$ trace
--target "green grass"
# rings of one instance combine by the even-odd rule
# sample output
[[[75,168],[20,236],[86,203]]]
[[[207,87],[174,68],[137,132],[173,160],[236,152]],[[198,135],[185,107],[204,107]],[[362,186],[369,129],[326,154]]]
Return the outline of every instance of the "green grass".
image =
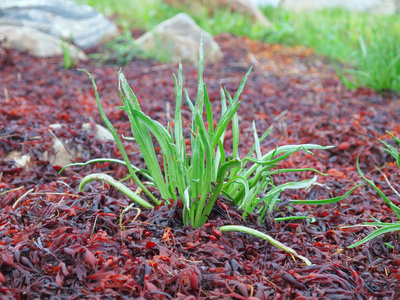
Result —
[[[397,40],[400,35],[400,20],[397,15],[389,16],[381,16],[363,13],[352,13],[340,9],[319,11],[300,14],[264,7],[263,11],[274,24],[274,29],[265,41],[272,43],[279,43],[287,45],[302,45],[314,48],[316,53],[323,54],[337,63],[349,65],[348,69],[343,70],[338,73],[347,77],[350,81],[343,78],[345,83],[351,88],[362,86],[367,86],[379,91],[391,90],[400,91],[400,47]]]
[[[277,43],[290,46],[301,45],[314,48],[316,53],[325,55],[338,65],[337,69],[345,84],[350,88],[356,88],[362,86],[367,86],[378,91],[390,90],[400,92],[400,62],[398,40],[400,33],[400,20],[397,15],[389,16],[380,16],[363,13],[351,13],[344,10],[337,9],[303,13],[289,12],[270,7],[266,7],[261,9],[273,24],[272,28],[267,29],[253,23],[249,17],[222,9],[217,9],[212,16],[202,15],[193,16],[196,22],[204,29],[214,35],[225,32],[260,40],[271,43]],[[166,5],[160,0],[150,0],[146,1],[132,0],[109,1],[105,0],[80,0],[77,2],[89,4],[110,17],[116,17],[116,21],[123,31],[133,28],[140,28],[149,30],[161,22],[177,14],[178,10]],[[127,62],[132,56],[129,49],[136,49],[125,33],[125,44],[121,43],[121,39],[114,45],[110,44],[108,48],[115,48],[105,54],[117,56],[116,62],[121,64]],[[115,50],[116,46],[122,49]]]
[[[181,11],[164,4],[161,0],[122,0],[118,1],[100,0],[78,0],[79,3],[89,5],[111,18],[116,17],[117,24],[124,30],[135,28],[150,30],[161,22],[175,15]],[[227,9],[218,9],[212,16],[201,14],[192,16],[199,25],[199,26],[214,35],[225,32],[229,32],[241,36],[245,35],[254,38],[264,38],[269,31],[258,25],[254,25],[250,17],[237,13],[232,13]],[[189,13],[189,10],[183,12]]]
[[[360,53],[359,35],[363,37],[367,45],[371,43],[375,44],[384,43],[391,37],[398,37],[400,32],[400,20],[396,15],[390,16],[380,16],[363,13],[353,13],[343,10],[337,9],[303,13],[288,12],[272,7],[263,7],[262,11],[273,24],[273,29],[266,29],[252,23],[250,18],[239,14],[231,13],[226,10],[216,10],[213,16],[200,15],[194,17],[200,26],[214,35],[224,32],[228,32],[238,35],[245,35],[254,39],[263,39],[268,42],[289,45],[302,45],[314,48],[316,52],[338,60],[352,62]],[[118,15],[117,22],[123,29],[140,28],[148,30],[179,12],[178,10],[165,4],[160,0],[150,0],[146,1],[132,0],[109,1],[105,0],[78,0],[78,2],[90,5],[110,17]]]
[[[138,28],[148,30],[152,28],[161,22],[175,15],[178,11],[162,3],[162,0],[120,0],[116,1],[104,0],[77,0],[78,3],[90,5],[107,16],[112,19],[116,18],[115,20],[118,25],[124,30],[135,28]]]

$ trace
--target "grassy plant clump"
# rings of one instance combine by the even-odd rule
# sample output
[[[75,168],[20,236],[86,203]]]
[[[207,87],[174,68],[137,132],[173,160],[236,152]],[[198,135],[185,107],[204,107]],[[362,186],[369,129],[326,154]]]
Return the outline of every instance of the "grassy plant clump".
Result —
[[[390,35],[391,34],[376,34],[372,40],[367,44],[361,35],[359,38],[361,53],[358,57],[357,69],[347,69],[342,72],[345,74],[350,75],[345,82],[348,87],[353,88],[362,86],[366,86],[378,91],[395,91],[400,92],[400,47],[398,43],[398,38]]]
[[[97,158],[87,162],[67,165],[61,171],[68,167],[100,162],[112,162],[122,164],[128,168],[129,176],[138,184],[140,192],[134,192],[107,174],[98,173],[85,176],[80,183],[79,191],[83,191],[86,184],[95,180],[105,181],[142,207],[152,208],[162,203],[167,204],[181,200],[183,207],[183,224],[199,228],[207,221],[216,201],[221,194],[230,200],[234,205],[243,210],[243,215],[255,212],[262,219],[266,212],[274,210],[282,192],[288,189],[301,189],[310,187],[317,181],[317,176],[298,182],[289,182],[276,186],[272,177],[280,173],[310,171],[327,176],[313,168],[285,169],[279,168],[278,163],[300,150],[312,155],[311,150],[329,149],[333,146],[322,146],[314,144],[288,145],[277,147],[265,154],[261,153],[260,143],[267,137],[271,128],[259,138],[254,122],[254,144],[245,157],[239,157],[239,125],[237,111],[240,104],[240,96],[251,69],[246,74],[233,98],[226,90],[221,89],[221,116],[215,123],[211,105],[203,79],[203,53],[201,40],[197,97],[193,103],[185,89],[183,94],[182,68],[180,64],[178,77],[175,77],[175,96],[176,100],[174,122],[166,127],[143,113],[138,100],[121,72],[119,74],[119,91],[123,104],[120,109],[128,114],[133,138],[125,138],[137,143],[146,165],[146,169],[139,169],[131,164],[121,141],[112,124],[106,116],[101,104],[93,76],[85,70],[91,79],[101,117],[112,134],[124,160]],[[266,234],[241,226],[221,227],[221,231],[241,231],[258,236],[269,241],[274,245],[304,260],[306,264],[311,264],[308,260]],[[182,106],[183,95],[191,111],[190,137],[183,134]],[[340,201],[349,195],[355,187],[341,197],[319,200],[296,200],[291,203],[318,205],[328,204]],[[225,132],[231,123],[233,138],[232,148],[229,155],[224,146]],[[148,190],[149,186],[156,187],[162,198],[158,199]],[[156,146],[161,147],[162,163],[161,166],[156,154]],[[308,218],[295,216],[282,218],[276,221]],[[146,180],[139,180],[138,173]],[[132,209],[132,204],[126,209]],[[154,137],[157,143],[152,142]]]
[[[382,222],[375,218],[371,216],[375,222],[365,222],[361,225],[356,226],[364,226],[378,228],[367,236],[361,240],[346,248],[353,248],[361,245],[385,233],[397,231],[400,231],[400,212],[400,208],[393,203],[372,181],[366,178],[360,168],[359,164],[359,160],[357,157],[357,169],[362,178],[380,195],[385,202],[392,210],[396,216],[399,220],[398,222],[392,223],[386,223]],[[379,140],[386,148],[381,148],[395,158],[396,163],[400,168],[400,158],[398,150],[394,147],[390,145],[387,142]],[[400,193],[392,186],[386,176],[383,174],[389,186],[396,195],[400,198]],[[387,132],[399,145],[400,147],[400,140],[391,133]],[[391,247],[388,243],[387,246]]]
[[[102,53],[95,53],[88,55],[92,58],[99,61],[100,64],[108,63],[111,64],[119,65],[119,66],[128,64],[130,62],[136,57],[141,57],[146,58],[144,51],[140,49],[132,35],[129,30],[124,30],[124,32],[113,40],[105,44]]]
[[[94,87],[99,110],[104,121],[111,132],[125,161],[110,159],[94,159],[84,164],[103,161],[111,161],[126,165],[130,175],[143,191],[156,205],[160,204],[160,199],[156,199],[145,186],[154,186],[160,191],[161,201],[168,203],[180,199],[183,203],[183,223],[198,227],[205,223],[219,195],[222,194],[246,213],[258,212],[261,219],[267,211],[272,211],[279,200],[279,196],[284,190],[308,188],[316,182],[318,176],[298,182],[288,182],[278,186],[274,185],[273,176],[279,173],[309,171],[325,175],[312,168],[292,169],[279,169],[278,162],[301,150],[309,153],[313,149],[328,149],[332,146],[321,146],[313,144],[291,145],[277,147],[265,154],[261,154],[260,144],[267,136],[270,130],[259,138],[254,124],[254,144],[248,154],[242,158],[239,155],[239,127],[237,110],[241,102],[239,98],[250,70],[245,76],[233,98],[226,90],[221,90],[221,98],[222,114],[215,126],[211,105],[203,79],[203,54],[201,45],[200,55],[197,99],[194,104],[185,90],[185,99],[192,113],[191,136],[184,137],[181,110],[183,96],[182,75],[182,66],[179,67],[178,79],[175,76],[175,91],[176,105],[174,125],[168,124],[166,128],[161,124],[143,113],[136,97],[122,73],[119,74],[119,90],[123,105],[119,108],[126,112],[129,118],[132,133],[145,161],[147,169],[142,171],[131,165],[119,136],[105,114],[101,104],[93,77],[88,72]],[[87,183],[94,180],[104,180],[125,194],[140,205],[147,207],[153,207],[144,197],[127,189],[123,184],[104,174],[90,174],[83,179],[79,188],[82,191]],[[233,144],[229,157],[224,146],[224,135],[229,124],[232,124]],[[330,199],[313,201],[303,200],[292,201],[295,203],[325,204],[339,201],[348,195],[350,190],[345,196]],[[161,149],[163,161],[161,168],[157,157],[153,137]],[[146,178],[146,182],[139,181],[137,172]],[[185,149],[188,143],[191,150]]]
[[[284,10],[267,7],[262,10],[273,23],[274,27],[266,39],[269,43],[279,43],[287,45],[302,45],[314,48],[317,53],[325,55],[341,65],[348,65],[352,67],[342,71],[338,68],[339,74],[342,78],[344,83],[350,88],[366,86],[378,91],[390,90],[395,91],[400,91],[400,49],[398,45],[398,37],[400,33],[400,23],[397,16],[381,16],[372,14],[348,11],[340,9],[330,9],[305,13],[288,12]]]

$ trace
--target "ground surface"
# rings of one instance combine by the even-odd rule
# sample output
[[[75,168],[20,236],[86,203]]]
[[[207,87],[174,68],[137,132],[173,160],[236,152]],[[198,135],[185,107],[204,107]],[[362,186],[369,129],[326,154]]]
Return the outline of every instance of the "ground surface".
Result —
[[[103,124],[97,110],[92,86],[87,75],[77,70],[64,70],[60,65],[60,59],[35,59],[21,53],[9,52],[0,56],[0,294],[3,299],[96,299],[129,299],[134,297],[149,299],[250,299],[349,299],[400,299],[400,247],[398,233],[390,233],[352,250],[344,248],[372,232],[369,227],[341,228],[370,220],[369,214],[387,222],[397,221],[383,201],[368,187],[361,187],[345,200],[339,203],[320,207],[280,205],[272,216],[308,215],[317,218],[315,223],[300,220],[276,223],[270,217],[260,225],[254,216],[244,221],[236,211],[219,202],[206,225],[198,229],[182,226],[180,207],[160,207],[152,211],[133,209],[124,214],[121,228],[119,224],[121,209],[129,204],[126,198],[98,182],[91,184],[84,193],[77,193],[79,182],[84,175],[94,172],[106,172],[117,178],[123,178],[126,174],[124,167],[107,164],[72,168],[58,175],[59,168],[45,160],[43,152],[50,151],[54,138],[59,138],[73,155],[78,148],[81,162],[96,157],[120,157],[114,142],[100,142],[93,132],[82,131],[81,124],[87,122]],[[223,62],[205,69],[205,79],[215,112],[219,112],[219,86],[224,84],[230,92],[236,90],[247,69],[254,65],[243,94],[239,113],[241,130],[241,150],[244,154],[252,144],[251,121],[255,120],[260,134],[273,124],[274,130],[262,145],[263,151],[269,151],[278,145],[308,143],[339,146],[331,150],[315,152],[315,156],[298,154],[283,163],[281,167],[313,167],[333,176],[319,178],[319,185],[308,191],[282,194],[282,200],[299,199],[321,199],[341,195],[362,181],[355,167],[356,156],[360,154],[360,165],[366,175],[371,177],[395,203],[399,204],[376,166],[386,173],[395,188],[399,188],[398,171],[391,158],[380,149],[379,138],[389,140],[386,130],[400,135],[400,102],[395,96],[383,97],[367,89],[350,91],[344,87],[331,67],[309,50],[266,45],[226,35],[216,37],[225,55]],[[136,60],[123,68],[123,72],[139,98],[144,111],[165,125],[174,109],[172,72],[177,72],[177,65],[163,65],[154,61]],[[129,136],[128,117],[114,107],[121,105],[117,91],[117,74],[119,67],[97,65],[92,62],[78,63],[94,75],[107,114],[119,133]],[[242,224],[265,232],[309,259],[314,265],[307,267],[286,253],[259,239],[242,233],[221,233],[217,228],[224,224]],[[185,86],[194,98],[197,76],[196,67],[184,65]],[[13,150],[31,155],[31,164],[22,169],[6,158]],[[289,176],[277,175],[276,182],[309,178],[313,175],[293,173]],[[135,147],[126,142],[133,164],[144,166]],[[60,128],[48,127],[55,123],[63,124]],[[390,243],[394,250],[384,245]]]

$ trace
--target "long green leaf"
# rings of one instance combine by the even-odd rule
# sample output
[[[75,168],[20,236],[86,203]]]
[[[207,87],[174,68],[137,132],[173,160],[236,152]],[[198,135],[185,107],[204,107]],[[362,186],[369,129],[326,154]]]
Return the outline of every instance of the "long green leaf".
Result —
[[[156,154],[150,133],[144,125],[139,123],[134,113],[134,110],[142,112],[141,110],[139,102],[132,90],[128,84],[124,76],[120,71],[119,78],[119,93],[129,119],[132,133],[139,148],[147,167],[153,178],[155,184],[159,189],[162,198],[168,201],[168,199],[172,197],[167,186],[164,181],[161,169],[158,163],[156,163],[158,159]]]
[[[192,225],[197,228],[201,226],[205,222],[204,218],[207,218],[204,214],[204,209],[209,190],[211,186],[213,166],[212,155],[209,138],[208,134],[201,116],[199,112],[200,111],[196,111],[195,118],[198,126],[199,132],[198,136],[205,154],[205,163],[206,165],[204,169],[204,173],[202,177],[203,181],[203,190],[201,190],[201,196],[197,207],[197,211],[195,213],[195,217]]]
[[[115,180],[115,179],[108,175],[99,173],[96,173],[88,175],[87,176],[83,178],[79,186],[79,190],[80,192],[84,191],[84,187],[90,182],[97,180],[105,181],[106,182],[118,190],[137,203],[142,206],[148,208],[153,208],[153,206],[139,196],[128,188],[123,184]]]
[[[94,88],[96,100],[100,114],[103,120],[107,127],[110,131],[118,147],[125,162],[127,167],[130,174],[134,180],[143,191],[149,196],[152,201],[158,205],[160,202],[154,197],[137,177],[134,170],[131,166],[130,162],[123,145],[114,127],[107,117],[105,113],[101,104],[97,89],[97,85],[96,84],[93,76],[88,71],[84,69],[79,69],[84,72],[88,75],[92,82]]]
[[[67,165],[62,168],[59,172],[60,173],[69,167],[80,166],[86,166],[93,163],[105,163],[103,162],[117,163],[126,166],[126,163],[127,162],[116,159],[106,158],[96,158],[91,160],[84,162],[86,163],[72,163]],[[139,172],[148,179],[152,182],[154,182],[153,181],[152,177],[145,171],[146,170],[140,169],[131,164],[131,167],[136,171],[134,172]]]
[[[186,156],[186,150],[185,139],[183,135],[182,124],[181,110],[182,102],[183,82],[182,75],[182,66],[183,65],[179,64],[178,79],[174,76],[175,88],[175,97],[176,101],[174,125],[175,133],[175,138],[177,150],[177,158],[179,162],[184,163]]]
[[[300,150],[303,150],[307,152],[313,154],[308,150],[324,150],[333,148],[335,146],[322,146],[314,144],[303,144],[299,145],[287,145],[278,147],[264,155],[259,161],[263,161],[265,162],[269,161],[272,162],[276,162],[281,160],[287,157],[287,153],[291,153],[288,155],[290,155]],[[245,178],[249,178],[252,173],[260,166],[256,165],[261,163],[260,162],[256,162],[258,163],[254,165],[246,171]],[[248,157],[246,157],[242,159],[243,163],[247,160],[251,161],[252,158]],[[278,159],[273,160],[273,157],[277,156],[284,153],[286,153],[282,156],[277,158]]]
[[[387,233],[395,231],[400,231],[400,222],[392,224],[391,224],[376,230],[361,240],[347,247],[349,249],[357,247],[381,235]]]
[[[282,250],[291,254],[300,259],[304,261],[304,263],[308,266],[312,265],[310,261],[306,258],[298,254],[296,251],[289,247],[281,243],[270,236],[266,234],[261,232],[244,226],[234,225],[227,225],[219,228],[222,232],[232,231],[237,232],[244,232],[255,236],[265,240]]]
[[[273,126],[270,126],[267,130],[262,136],[263,137],[259,138],[259,142],[261,143],[269,134],[273,128]],[[247,157],[251,157],[255,149],[256,145],[254,144],[253,144],[248,153],[246,156]]]
[[[272,171],[264,172],[262,172],[262,176],[269,176],[278,174],[289,173],[298,172],[311,171],[323,176],[330,176],[315,169],[311,168],[300,168],[298,169],[280,169]]]
[[[242,165],[241,164],[240,160],[236,159],[228,162],[224,164],[220,167],[218,171],[216,184],[214,189],[207,204],[203,214],[205,218],[206,217],[210,214],[216,200],[221,191],[226,174],[230,169],[239,167]]]
[[[209,130],[210,135],[212,135],[214,131],[213,117],[211,104],[207,91],[205,83],[204,85],[204,91],[205,103],[207,119]]]
[[[340,201],[344,199],[350,195],[355,189],[363,185],[364,184],[361,184],[354,187],[347,192],[343,195],[341,196],[328,199],[314,200],[291,200],[290,202],[294,204],[298,204],[315,205],[323,205],[335,203]]]
[[[214,136],[211,142],[211,148],[214,149],[217,144],[219,139],[224,132],[227,126],[232,119],[238,108],[239,104],[240,104],[238,100],[241,93],[243,91],[246,80],[251,71],[251,67],[242,80],[242,81],[234,97],[232,102],[222,116],[216,127]]]
[[[217,144],[218,144],[219,147],[217,149],[214,160],[214,177],[217,174],[219,165],[225,163],[225,152],[223,147],[225,134],[225,130],[224,130],[221,135]],[[221,102],[221,117],[226,112],[227,108],[226,99],[224,91],[222,87],[220,88]],[[214,139],[214,135],[211,139],[212,140]],[[223,157],[221,157],[221,154],[223,154]],[[214,150],[214,148],[211,149]],[[216,178],[213,179],[216,180]]]
[[[366,178],[360,168],[359,163],[359,155],[356,162],[357,168],[357,169],[361,177],[376,191],[391,208],[396,215],[399,220],[400,218],[400,208],[395,205],[390,199],[388,199],[384,193],[370,180]]]
[[[174,144],[171,136],[169,133],[161,124],[147,116],[140,111],[134,109],[132,112],[139,122],[143,124],[154,136],[159,144],[163,154],[166,157],[168,172],[174,180],[169,182],[170,186],[177,186],[180,193],[180,195],[183,199],[183,193],[185,189],[183,182],[184,179],[180,170],[181,164],[177,163],[174,159],[176,156],[176,148]],[[161,174],[162,187],[166,189],[170,195],[170,199],[176,199],[175,193],[171,193],[169,188],[167,187]],[[158,164],[158,160],[150,162],[150,164]],[[157,184],[156,180],[155,182],[156,186]],[[159,189],[161,187],[157,186]]]
[[[253,124],[254,140],[255,141],[254,143],[257,159],[259,159],[260,160],[262,156],[261,153],[260,145],[260,141],[257,133],[255,121],[253,119]]]

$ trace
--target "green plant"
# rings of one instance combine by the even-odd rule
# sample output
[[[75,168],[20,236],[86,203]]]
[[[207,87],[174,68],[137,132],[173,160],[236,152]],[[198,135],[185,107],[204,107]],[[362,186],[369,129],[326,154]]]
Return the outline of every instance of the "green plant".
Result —
[[[361,225],[355,225],[358,226],[377,227],[377,229],[361,240],[346,248],[353,248],[361,245],[385,233],[396,231],[400,231],[400,208],[393,203],[372,181],[366,178],[360,168],[359,163],[359,158],[357,158],[357,169],[362,178],[379,194],[386,203],[392,210],[399,220],[398,222],[392,223],[385,223],[381,222],[377,219],[371,216],[375,222],[365,222]],[[400,166],[399,153],[397,149],[390,145],[386,141],[379,141],[387,147],[382,149],[394,157],[398,166]],[[395,188],[391,185],[386,176],[384,176],[389,186],[398,197],[400,197],[400,193],[394,189]],[[386,132],[400,145],[400,140],[395,137],[391,132]]]
[[[239,126],[237,112],[240,102],[239,98],[250,70],[246,74],[233,99],[226,90],[221,90],[222,115],[215,128],[211,105],[203,79],[203,53],[201,45],[200,54],[197,98],[194,105],[185,89],[185,97],[192,114],[192,121],[190,138],[183,135],[181,110],[183,94],[182,77],[182,65],[179,66],[178,78],[175,77],[175,93],[176,103],[174,125],[168,124],[167,128],[143,113],[136,97],[122,73],[119,74],[119,90],[123,105],[120,109],[126,112],[130,120],[132,134],[143,156],[147,170],[141,170],[131,165],[122,143],[113,126],[105,114],[98,95],[95,82],[91,74],[84,70],[92,80],[101,117],[111,132],[118,146],[124,160],[106,159],[95,159],[85,163],[109,161],[126,165],[131,176],[143,192],[157,205],[161,203],[148,190],[143,182],[139,180],[136,174],[140,172],[147,180],[146,185],[155,186],[160,192],[161,197],[165,202],[176,201],[179,196],[183,203],[183,222],[196,227],[202,226],[210,214],[216,200],[221,193],[246,212],[251,213],[255,210],[263,217],[266,211],[273,210],[281,192],[287,189],[300,189],[309,187],[315,183],[317,177],[299,182],[289,182],[275,187],[272,176],[280,173],[291,172],[312,171],[322,175],[324,174],[312,168],[294,169],[279,169],[278,162],[301,150],[311,154],[310,149],[328,149],[332,147],[312,144],[279,146],[262,156],[259,144],[268,136],[270,128],[260,139],[253,124],[255,142],[248,154],[242,160],[239,155]],[[142,206],[153,207],[145,199],[108,175],[102,174],[91,174],[82,179],[79,189],[81,192],[87,183],[96,180],[106,181]],[[232,154],[228,157],[224,145],[225,130],[232,122],[233,141]],[[297,203],[316,204],[325,204],[339,201],[348,195],[351,191],[345,195],[337,198],[313,201],[309,200],[298,200]],[[156,139],[162,153],[163,163],[161,168],[158,162],[152,136]],[[186,151],[186,143],[190,143],[190,151]],[[67,167],[81,164],[66,165],[60,172]],[[203,118],[204,110],[207,122]],[[254,152],[256,157],[252,157]]]
[[[129,63],[133,58],[152,59],[156,59],[161,62],[168,62],[171,56],[171,50],[171,45],[167,45],[163,44],[162,39],[156,36],[155,35],[156,50],[152,50],[144,51],[136,42],[129,30],[125,30],[122,35],[117,37],[111,41],[105,44],[102,53],[98,53],[90,54],[90,57],[98,60],[100,64],[104,64],[125,65]],[[157,51],[162,48],[165,51]]]
[[[90,5],[107,16],[112,17],[123,30],[129,30],[133,28],[137,28],[149,30],[161,22],[175,15],[179,11],[165,4],[160,0],[121,0],[117,1],[101,0],[78,0],[79,3]]]
[[[207,13],[198,14],[196,15],[191,14],[198,25],[203,29],[213,35],[216,35],[227,32],[239,36],[245,36],[249,37],[253,39],[263,39],[267,36],[270,31],[268,28],[256,22],[248,15],[237,12],[232,12],[230,8],[216,7],[211,15]]]
[[[400,48],[397,37],[385,34],[376,34],[371,41],[368,47],[361,35],[359,39],[361,54],[359,57],[358,70],[347,69],[342,72],[355,76],[353,82],[350,78],[346,86],[353,88],[353,87],[366,86],[378,91],[385,91],[389,90],[396,91],[400,91]]]
[[[111,41],[105,44],[102,53],[98,53],[90,54],[90,57],[96,59],[102,64],[106,63],[110,63],[118,65],[124,65],[128,63],[135,57],[140,57],[138,56],[144,55],[135,42],[134,38],[129,30],[124,30],[123,33]]]
[[[65,41],[61,40],[61,44],[63,55],[63,67],[66,69],[70,69],[74,67],[75,67],[76,63],[75,59],[71,54],[71,45],[72,37],[69,37],[68,41]]]

